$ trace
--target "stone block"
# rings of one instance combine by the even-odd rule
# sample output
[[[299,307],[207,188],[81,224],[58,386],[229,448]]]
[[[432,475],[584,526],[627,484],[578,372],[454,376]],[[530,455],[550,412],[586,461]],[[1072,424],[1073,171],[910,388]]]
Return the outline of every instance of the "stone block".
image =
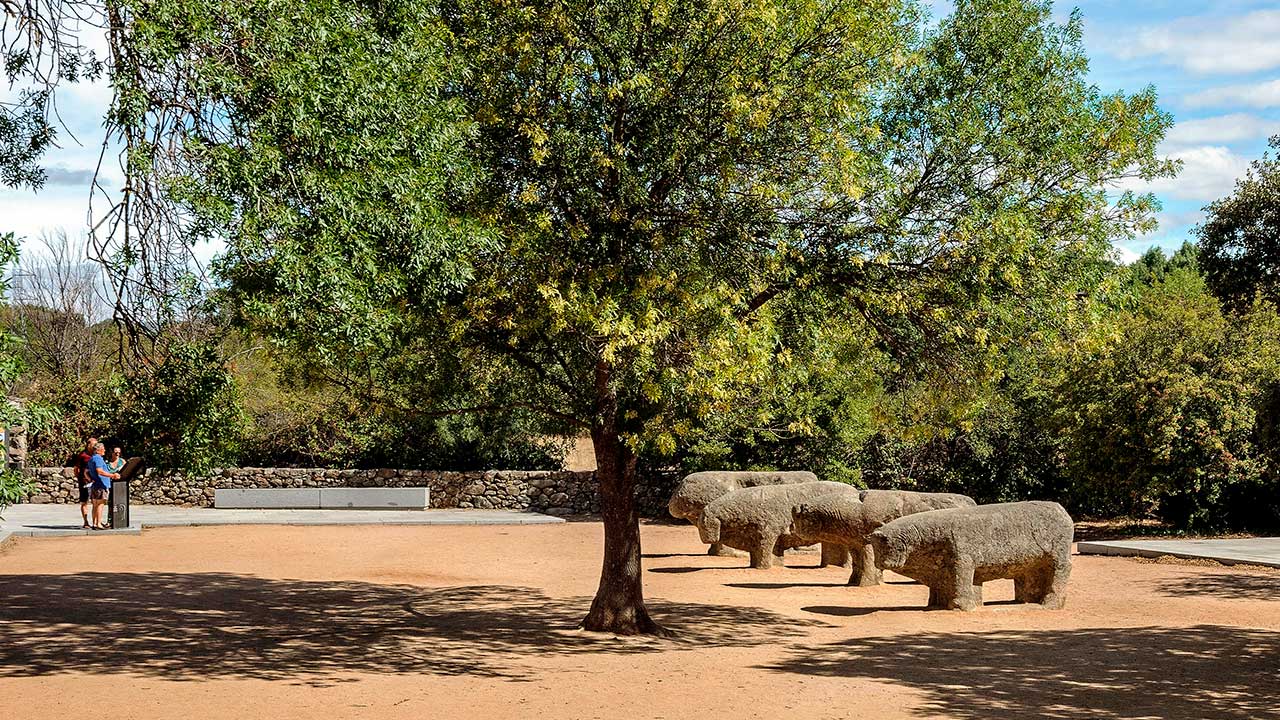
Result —
[[[320,488],[319,493],[319,506],[324,509],[394,509],[398,510],[415,509],[426,510],[429,506],[429,487],[404,487],[402,488]]]
[[[298,508],[313,509],[320,508],[320,488],[279,488],[265,489],[261,488],[231,489],[217,488],[215,491],[214,506],[219,508],[258,509],[293,509]]]

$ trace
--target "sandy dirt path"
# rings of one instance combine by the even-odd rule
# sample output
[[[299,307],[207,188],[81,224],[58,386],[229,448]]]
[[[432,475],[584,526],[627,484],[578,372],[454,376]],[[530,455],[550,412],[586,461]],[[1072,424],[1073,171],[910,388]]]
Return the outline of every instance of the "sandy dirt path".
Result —
[[[922,610],[928,590],[891,574],[880,588],[849,588],[840,568],[816,568],[816,552],[788,554],[786,568],[758,571],[745,568],[745,560],[707,557],[689,526],[645,525],[645,584],[653,615],[682,634],[678,641],[604,637],[574,630],[597,584],[602,531],[596,522],[555,526],[479,527],[200,528],[148,530],[141,535],[12,541],[0,551],[0,719],[93,716],[137,718],[711,718],[1255,718],[1280,720],[1280,573],[1077,556],[1065,611],[1013,605],[1011,581],[987,584],[987,607],[973,613]]]

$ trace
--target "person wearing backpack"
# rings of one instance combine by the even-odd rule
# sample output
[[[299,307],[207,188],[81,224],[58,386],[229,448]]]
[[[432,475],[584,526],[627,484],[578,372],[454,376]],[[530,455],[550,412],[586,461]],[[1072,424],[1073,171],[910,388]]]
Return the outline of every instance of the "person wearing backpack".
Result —
[[[88,437],[86,444],[86,448],[75,456],[73,460],[73,466],[75,473],[75,481],[79,491],[78,498],[84,529],[92,529],[90,522],[90,498],[93,479],[88,474],[88,466],[93,455],[94,448],[98,442],[96,437]]]

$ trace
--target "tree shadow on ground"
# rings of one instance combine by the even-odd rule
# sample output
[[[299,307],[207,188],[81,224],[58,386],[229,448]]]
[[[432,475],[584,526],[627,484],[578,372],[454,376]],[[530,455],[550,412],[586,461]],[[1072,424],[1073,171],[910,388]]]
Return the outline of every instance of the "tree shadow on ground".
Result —
[[[760,582],[742,582],[738,583],[723,583],[725,587],[744,589],[754,589],[773,590],[795,588],[829,588],[850,587],[847,582],[813,583],[791,582],[768,583]]]
[[[884,680],[923,690],[929,710],[952,718],[1026,720],[1051,717],[1058,720],[1180,718],[1280,719],[1280,632],[1202,624],[1192,627],[1093,628],[1043,631],[1004,631],[981,633],[930,633],[867,638],[814,647],[795,647],[790,658],[767,669],[799,674]]]
[[[498,586],[436,588],[351,582],[280,580],[216,573],[84,573],[72,575],[0,575],[0,677],[25,677],[78,671],[136,673],[183,681],[225,677],[299,681],[322,686],[347,673],[465,674],[507,680],[530,680],[540,659],[582,653],[626,654],[721,646],[748,646],[792,640],[820,622],[791,619],[759,608],[652,601],[648,605],[655,618],[680,634],[678,640],[630,639],[574,631],[589,605],[590,598],[552,598],[533,588]]]
[[[699,553],[643,553],[641,558],[648,559],[676,558],[693,557],[713,557],[704,552]]]
[[[868,615],[880,612],[925,611],[923,607],[908,607],[904,606],[882,607],[831,606],[815,606],[805,606],[800,609],[804,612],[841,617],[854,617]]]
[[[1280,600],[1280,573],[1256,574],[1218,572],[1192,575],[1163,581],[1156,589],[1160,592],[1173,596],[1186,597],[1190,596],[1218,599]]]

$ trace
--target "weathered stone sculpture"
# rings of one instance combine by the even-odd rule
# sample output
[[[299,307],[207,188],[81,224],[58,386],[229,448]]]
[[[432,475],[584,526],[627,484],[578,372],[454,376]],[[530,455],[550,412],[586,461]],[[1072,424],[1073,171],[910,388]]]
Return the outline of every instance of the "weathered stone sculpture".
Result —
[[[668,506],[670,514],[675,518],[687,520],[696,526],[706,506],[718,498],[732,491],[750,487],[811,482],[817,482],[817,476],[807,471],[782,471],[774,472],[752,471],[705,471],[690,474],[684,478],[670,499]],[[715,556],[734,556],[734,552],[719,543],[711,543],[707,554]]]
[[[704,510],[698,525],[703,542],[720,544],[749,552],[751,568],[768,568],[772,566],[774,556],[781,556],[785,549],[813,544],[818,541],[794,533],[793,514],[800,505],[817,497],[838,493],[846,493],[856,498],[859,492],[857,488],[837,482],[812,482],[806,483],[746,488],[728,493],[708,504]]]
[[[982,583],[1007,577],[1014,580],[1016,600],[1055,609],[1063,607],[1071,567],[1070,552],[1073,535],[1073,521],[1060,504],[1050,502],[1020,502],[924,512],[896,519],[870,534],[878,569],[891,569],[930,587],[929,607],[972,610],[982,605]]]
[[[886,523],[911,514],[946,508],[974,507],[976,503],[967,496],[958,494],[887,490],[866,490],[855,496],[845,493],[836,493],[816,498],[801,505],[795,513],[795,534],[825,543],[848,547],[852,558],[849,585],[872,586],[881,583],[881,573],[874,563],[874,553],[869,542],[871,533]]]

